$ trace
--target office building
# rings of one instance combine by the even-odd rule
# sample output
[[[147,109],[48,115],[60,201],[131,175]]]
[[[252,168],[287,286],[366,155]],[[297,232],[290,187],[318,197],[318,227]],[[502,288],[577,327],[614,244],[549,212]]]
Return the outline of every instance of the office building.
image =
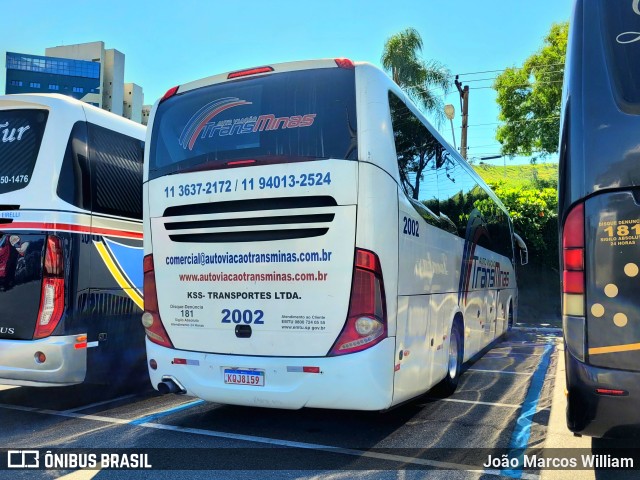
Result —
[[[115,49],[105,49],[103,41],[46,48],[44,56],[7,52],[6,94],[21,93],[59,93],[68,95],[138,122],[142,122],[143,88],[135,83],[124,83],[125,54]]]
[[[6,58],[6,94],[25,93],[56,93],[65,94],[99,107],[102,107],[102,98],[100,94],[100,83],[101,71],[99,63],[61,58],[22,54],[7,51]]]

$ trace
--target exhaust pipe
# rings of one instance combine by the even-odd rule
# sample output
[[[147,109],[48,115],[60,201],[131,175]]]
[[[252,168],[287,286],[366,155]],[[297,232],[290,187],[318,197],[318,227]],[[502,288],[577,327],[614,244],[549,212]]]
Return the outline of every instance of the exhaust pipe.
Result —
[[[171,377],[163,377],[162,381],[158,384],[157,388],[159,392],[164,395],[169,393],[178,394],[186,394],[186,389],[179,384],[176,380]]]

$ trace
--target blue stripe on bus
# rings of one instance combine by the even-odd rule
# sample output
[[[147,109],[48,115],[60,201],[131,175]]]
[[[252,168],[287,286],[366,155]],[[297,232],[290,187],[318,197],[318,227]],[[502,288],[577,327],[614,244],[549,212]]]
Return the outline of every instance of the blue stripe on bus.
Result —
[[[509,449],[509,459],[517,458],[519,467],[500,470],[502,475],[519,479],[522,475],[522,469],[524,458],[524,453],[528,445],[533,418],[537,411],[537,407],[546,375],[550,362],[550,358],[554,348],[553,344],[547,344],[541,358],[539,365],[534,373],[526,396],[523,402],[520,415],[517,420],[515,429],[512,434]]]

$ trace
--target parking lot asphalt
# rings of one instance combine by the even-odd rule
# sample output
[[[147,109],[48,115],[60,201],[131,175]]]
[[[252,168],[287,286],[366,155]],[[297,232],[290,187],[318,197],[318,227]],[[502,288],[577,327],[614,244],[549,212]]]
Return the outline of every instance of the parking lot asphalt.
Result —
[[[51,478],[82,479],[141,478],[318,479],[322,478],[405,479],[421,478],[484,479],[507,478],[544,479],[569,478],[592,479],[640,478],[640,471],[586,470],[483,466],[490,456],[500,459],[503,453],[522,462],[523,449],[535,453],[538,448],[573,448],[585,454],[604,441],[574,437],[566,428],[564,417],[564,368],[561,335],[558,329],[515,328],[478,358],[466,365],[456,393],[446,398],[431,392],[403,406],[382,413],[308,409],[290,411],[218,405],[189,397],[173,395],[162,396],[151,390],[106,393],[102,388],[88,385],[60,388],[0,387],[0,449],[29,449],[100,454],[118,452],[147,453],[154,470],[78,469],[66,464],[43,470],[12,469],[0,471],[0,478]]]

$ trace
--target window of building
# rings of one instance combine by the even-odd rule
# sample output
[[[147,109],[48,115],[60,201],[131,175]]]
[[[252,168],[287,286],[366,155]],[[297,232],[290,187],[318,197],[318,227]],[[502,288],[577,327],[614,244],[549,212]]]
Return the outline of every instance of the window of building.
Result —
[[[10,81],[11,86],[16,86],[21,87],[23,86],[23,82],[21,81],[12,80],[11,83]]]
[[[58,91],[59,91],[60,88],[59,85],[55,84],[49,84],[48,86],[49,90]]]
[[[30,82],[29,86],[32,88],[40,88],[41,86],[41,84],[36,82]]]
[[[7,69],[70,75],[89,78],[99,78],[100,69],[100,65],[82,60],[64,59],[52,57],[20,54],[7,52]]]
[[[84,88],[82,87],[73,87],[73,92],[76,93],[82,93],[84,92]]]

